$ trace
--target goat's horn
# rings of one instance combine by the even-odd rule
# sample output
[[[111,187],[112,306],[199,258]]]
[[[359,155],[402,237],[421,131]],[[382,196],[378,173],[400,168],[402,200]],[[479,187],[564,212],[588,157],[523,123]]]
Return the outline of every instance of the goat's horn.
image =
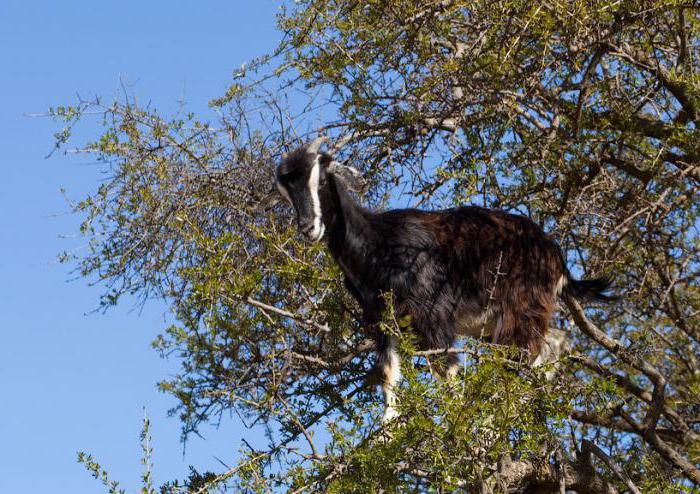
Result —
[[[320,136],[313,141],[306,147],[306,151],[310,153],[318,153],[319,147],[320,149],[321,144],[328,140],[328,136]]]

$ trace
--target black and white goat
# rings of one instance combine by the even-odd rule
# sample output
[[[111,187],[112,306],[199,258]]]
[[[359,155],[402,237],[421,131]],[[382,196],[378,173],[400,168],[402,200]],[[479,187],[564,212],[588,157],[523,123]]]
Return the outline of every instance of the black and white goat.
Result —
[[[384,309],[383,293],[392,292],[398,317],[410,316],[410,323],[424,349],[450,348],[458,335],[489,338],[494,343],[513,344],[527,351],[532,363],[539,355],[558,294],[607,301],[608,279],[574,280],[570,274],[560,248],[529,218],[500,211],[471,206],[438,211],[424,211],[413,209],[370,211],[357,204],[349,192],[362,185],[358,172],[333,160],[332,156],[319,150],[324,139],[320,138],[285,155],[277,168],[276,188],[295,210],[299,230],[311,241],[325,240],[333,257],[344,273],[347,288],[363,309],[364,324],[371,328],[380,320]],[[377,366],[382,371],[386,421],[396,416],[394,388],[401,376],[395,338],[374,330],[377,350]],[[451,353],[444,372],[449,375],[457,369],[457,358]],[[494,284],[494,273],[498,270],[502,277]]]

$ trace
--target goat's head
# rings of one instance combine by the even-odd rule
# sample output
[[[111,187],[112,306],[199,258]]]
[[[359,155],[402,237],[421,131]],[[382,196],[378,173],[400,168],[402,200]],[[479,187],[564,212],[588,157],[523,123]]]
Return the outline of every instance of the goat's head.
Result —
[[[277,169],[276,178],[276,188],[279,193],[295,210],[299,229],[310,241],[318,241],[322,239],[326,228],[326,222],[333,213],[332,209],[336,206],[333,184],[334,177],[339,177],[348,189],[359,191],[363,185],[360,174],[352,168],[342,165],[335,161],[329,153],[320,152],[320,147],[327,138],[321,136],[312,142],[284,155]]]

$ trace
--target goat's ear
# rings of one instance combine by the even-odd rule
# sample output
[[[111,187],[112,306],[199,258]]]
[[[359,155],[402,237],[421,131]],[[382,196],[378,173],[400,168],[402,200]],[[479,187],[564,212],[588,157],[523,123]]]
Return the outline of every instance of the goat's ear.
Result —
[[[327,172],[341,179],[346,186],[351,190],[358,193],[364,193],[367,187],[367,183],[361,175],[359,171],[352,167],[343,165],[336,161],[331,161],[327,168]]]
[[[274,185],[271,190],[261,199],[255,207],[254,211],[258,213],[268,210],[282,201],[282,198],[279,192]]]

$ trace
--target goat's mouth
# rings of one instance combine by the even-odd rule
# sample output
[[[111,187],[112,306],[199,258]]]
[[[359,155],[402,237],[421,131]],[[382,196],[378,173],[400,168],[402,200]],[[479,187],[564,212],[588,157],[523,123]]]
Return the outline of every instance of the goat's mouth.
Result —
[[[318,227],[304,233],[305,237],[312,242],[316,242],[320,241],[323,237],[325,232],[325,225],[321,222]]]

